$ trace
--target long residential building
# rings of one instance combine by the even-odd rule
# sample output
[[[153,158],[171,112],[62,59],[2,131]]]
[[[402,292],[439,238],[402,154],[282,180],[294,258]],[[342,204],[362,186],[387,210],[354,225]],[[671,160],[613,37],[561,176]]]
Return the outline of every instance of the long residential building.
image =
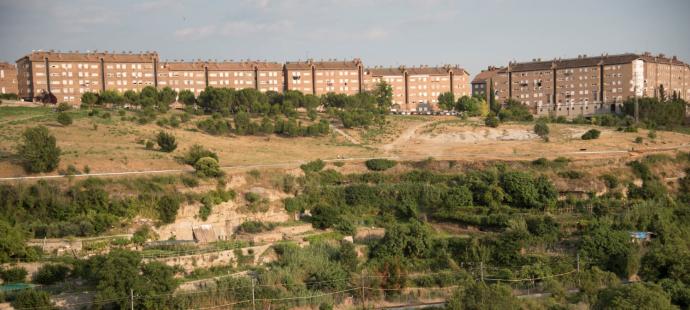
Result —
[[[391,86],[393,93],[393,109],[397,111],[424,112],[439,110],[438,103],[438,95],[447,92],[452,92],[458,98],[463,96],[470,95],[469,84],[469,72],[457,66],[446,65],[441,67],[432,67],[424,66],[416,67],[382,68],[376,67],[366,69],[363,76],[365,90],[373,90],[379,82],[383,81]]]
[[[510,62],[507,67],[480,73],[473,84],[473,89],[482,87],[487,88],[493,83],[495,98],[499,103],[511,98],[529,106],[535,114],[544,115],[572,116],[614,112],[619,112],[624,101],[635,96],[659,96],[662,88],[669,97],[674,94],[687,101],[690,97],[690,66],[673,56],[643,54],[634,54],[604,55],[593,57],[583,55],[569,59],[555,59],[547,61],[536,59],[530,62]],[[485,86],[475,86],[483,83]]]
[[[4,62],[0,62],[0,94],[11,94],[9,93],[18,94],[17,75],[17,71],[15,65]]]
[[[198,96],[207,86],[239,89],[252,88],[262,91],[281,91],[294,90],[319,96],[331,93],[352,95],[371,89],[380,81],[387,81],[393,88],[395,109],[401,111],[428,111],[437,109],[437,98],[441,93],[452,92],[458,97],[470,94],[469,85],[469,73],[457,66],[430,67],[370,68],[366,69],[360,59],[344,60],[311,60],[281,63],[261,61],[160,61],[157,52],[133,53],[89,52],[85,53],[71,52],[37,51],[17,60],[18,94],[26,100],[31,100],[44,93],[53,93],[59,102],[79,103],[83,93],[113,90],[123,93],[129,90],[138,91],[147,86],[159,88],[170,87],[176,91],[189,90]]]

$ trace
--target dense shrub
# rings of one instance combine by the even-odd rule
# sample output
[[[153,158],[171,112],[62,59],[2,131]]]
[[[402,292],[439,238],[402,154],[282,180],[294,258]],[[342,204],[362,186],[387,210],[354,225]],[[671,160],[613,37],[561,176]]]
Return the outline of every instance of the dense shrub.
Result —
[[[158,202],[158,207],[159,217],[162,223],[167,224],[174,222],[178,211],[180,206],[180,199],[176,196],[168,194],[161,197]]]
[[[175,136],[171,133],[160,131],[157,136],[156,139],[157,143],[160,148],[161,151],[166,152],[170,152],[174,151],[177,147],[177,144]]]
[[[303,164],[299,167],[306,173],[311,172],[318,172],[322,170],[325,166],[325,162],[324,162],[320,159],[316,159],[318,160],[311,161],[305,164]]]
[[[397,165],[397,162],[393,160],[385,159],[370,159],[365,162],[366,167],[370,170],[375,171],[384,171],[389,169]]]
[[[599,137],[601,132],[599,130],[595,129],[591,129],[586,132],[586,133],[582,135],[581,139],[583,140],[587,140],[598,139]]]
[[[55,283],[64,281],[68,274],[70,270],[67,266],[60,264],[48,264],[41,266],[38,270],[38,272],[34,275],[33,280],[36,283],[46,285],[50,285]]]
[[[57,309],[52,303],[50,298],[50,294],[46,291],[31,289],[24,289],[19,292],[15,297],[11,304],[15,309],[44,309],[48,310]]]
[[[237,233],[246,233],[251,234],[263,232],[272,230],[276,225],[273,223],[267,223],[260,221],[244,221],[237,229]]]
[[[527,106],[515,100],[510,99],[505,102],[498,115],[499,119],[504,122],[507,121],[533,121],[533,116],[531,112]]]
[[[196,175],[202,178],[213,177],[218,177],[223,175],[223,171],[220,168],[220,166],[217,160],[211,157],[203,157],[198,160],[194,165],[194,170],[195,168]]]
[[[57,145],[55,137],[51,134],[46,127],[41,126],[30,128],[25,130],[21,138],[21,141],[18,147],[18,154],[22,161],[24,168],[29,172],[49,172],[56,169],[60,160],[61,149]]]
[[[193,165],[200,159],[204,157],[210,157],[218,161],[218,156],[216,153],[206,149],[202,146],[198,144],[194,144],[183,157],[183,162],[189,165]]]
[[[7,268],[0,269],[0,278],[6,283],[21,283],[25,281],[28,274],[27,269],[20,267],[11,267]]]
[[[72,105],[66,102],[63,102],[59,103],[56,109],[59,112],[64,112],[72,109]]]
[[[496,128],[499,126],[499,119],[495,116],[491,114],[485,118],[485,125],[489,127]]]
[[[540,137],[545,140],[548,140],[548,136],[550,131],[548,125],[544,122],[537,122],[534,126],[534,132]]]

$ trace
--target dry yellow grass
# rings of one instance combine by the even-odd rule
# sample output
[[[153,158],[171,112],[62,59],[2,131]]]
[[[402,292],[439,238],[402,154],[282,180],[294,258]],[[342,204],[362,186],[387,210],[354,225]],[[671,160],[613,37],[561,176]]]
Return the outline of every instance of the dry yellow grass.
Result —
[[[584,125],[551,124],[550,142],[544,142],[531,132],[533,124],[502,124],[496,129],[485,127],[480,119],[461,120],[455,117],[389,116],[387,125],[381,128],[343,130],[363,144],[354,145],[336,132],[323,137],[305,138],[287,138],[276,136],[214,136],[198,131],[195,124],[199,117],[176,128],[163,128],[155,124],[140,125],[129,121],[122,121],[115,111],[110,120],[87,116],[85,111],[72,111],[75,121],[73,125],[66,127],[58,125],[50,108],[18,108],[0,107],[0,177],[25,176],[24,172],[13,157],[15,144],[21,131],[30,126],[45,125],[54,133],[63,152],[60,170],[71,164],[81,170],[88,165],[92,173],[176,169],[190,168],[175,160],[194,144],[200,144],[216,152],[223,166],[293,163],[319,159],[395,156],[402,160],[410,160],[427,158],[470,160],[554,158],[558,156],[588,158],[631,157],[640,151],[661,148],[671,148],[690,145],[690,135],[672,132],[657,132],[657,139],[647,139],[647,131],[642,129],[637,133],[618,132],[609,128],[599,128],[602,132],[600,139],[585,141],[579,139],[583,132],[595,126]],[[159,130],[172,131],[177,138],[179,147],[173,153],[167,153],[145,149],[142,140],[153,140]],[[634,143],[635,137],[643,137],[645,142],[641,144]]]

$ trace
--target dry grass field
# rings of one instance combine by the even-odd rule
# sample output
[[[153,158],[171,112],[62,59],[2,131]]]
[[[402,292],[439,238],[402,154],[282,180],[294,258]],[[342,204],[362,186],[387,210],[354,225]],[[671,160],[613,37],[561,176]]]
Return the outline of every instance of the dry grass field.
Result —
[[[388,116],[386,126],[363,129],[346,129],[321,137],[308,137],[288,138],[277,136],[215,136],[199,131],[196,126],[197,121],[208,116],[194,116],[189,122],[183,123],[178,128],[162,127],[152,123],[142,125],[121,118],[116,111],[110,111],[110,119],[88,115],[87,110],[73,110],[69,112],[75,121],[72,125],[62,126],[55,121],[56,113],[51,107],[14,107],[0,106],[0,177],[26,176],[15,155],[15,147],[22,131],[30,126],[45,125],[55,135],[63,152],[60,169],[73,165],[82,171],[87,165],[92,173],[178,169],[190,168],[177,160],[192,144],[200,144],[216,152],[222,166],[234,166],[276,164],[296,164],[316,159],[359,158],[388,156],[411,160],[428,158],[470,160],[554,158],[558,156],[592,158],[629,157],[639,153],[661,149],[690,149],[690,135],[673,132],[657,132],[657,139],[648,139],[646,130],[641,129],[636,133],[619,132],[611,128],[598,128],[602,133],[599,139],[586,141],[579,139],[583,133],[594,126],[587,125],[551,124],[550,142],[544,142],[532,132],[532,124],[512,123],[493,128],[485,127],[481,119],[464,120],[447,116]],[[155,140],[155,134],[161,130],[173,132],[178,141],[178,148],[170,154],[144,148],[144,140]],[[634,143],[635,137],[643,137],[643,143]],[[343,137],[343,133],[352,137],[356,143]]]

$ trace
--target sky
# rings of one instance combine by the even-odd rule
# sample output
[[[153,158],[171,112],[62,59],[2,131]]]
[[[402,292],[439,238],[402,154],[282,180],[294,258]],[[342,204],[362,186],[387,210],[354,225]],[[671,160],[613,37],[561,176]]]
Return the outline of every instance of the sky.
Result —
[[[158,51],[161,60],[197,59],[234,60],[246,59],[278,61],[359,58],[368,66],[461,65],[473,75],[490,65],[505,65],[510,61],[527,61],[536,58],[576,57],[581,54],[593,55],[646,51],[678,56],[682,60],[690,63],[690,0],[585,0],[577,1],[555,0],[476,0],[472,1],[426,0],[234,0],[220,1],[126,0],[112,1],[74,0],[0,0],[0,61],[13,62],[34,50]]]

